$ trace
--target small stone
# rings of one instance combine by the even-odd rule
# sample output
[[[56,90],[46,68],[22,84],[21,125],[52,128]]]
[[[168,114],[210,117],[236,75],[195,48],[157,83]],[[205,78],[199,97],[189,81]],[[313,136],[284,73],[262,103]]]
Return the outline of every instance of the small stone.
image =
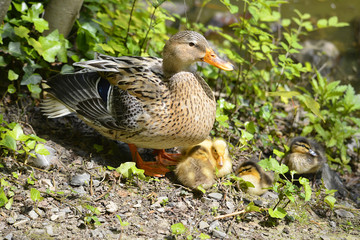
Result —
[[[16,218],[14,217],[9,217],[7,220],[8,224],[10,224],[10,225],[15,223],[16,222]]]
[[[13,226],[18,227],[19,227],[29,221],[30,220],[25,219],[24,220],[18,221],[17,222],[13,224]]]
[[[255,200],[253,201],[256,206],[264,207],[263,206],[263,202],[260,200]]]
[[[217,220],[216,220],[212,222],[209,227],[209,230],[212,231],[216,228],[220,227],[220,222]]]
[[[28,214],[31,219],[33,219],[33,220],[38,218],[40,216],[33,210],[31,210]]]
[[[72,210],[68,207],[61,209],[60,212],[68,213],[72,213]]]
[[[211,193],[207,195],[212,198],[217,200],[221,200],[223,196],[222,194],[218,193]]]
[[[75,190],[78,194],[82,195],[85,195],[87,193],[84,188],[83,186],[79,186],[81,187],[74,188],[74,192]]]
[[[262,196],[262,198],[270,200],[277,199],[278,199],[278,194],[274,192],[270,191],[265,192]]]
[[[326,236],[320,236],[320,239],[323,240],[330,240],[330,237]]]
[[[161,208],[158,208],[157,211],[162,213],[166,211],[165,210],[162,206]]]
[[[216,238],[227,238],[228,237],[227,234],[221,231],[217,230],[213,230],[213,236]]]
[[[49,225],[45,227],[46,231],[48,235],[53,236],[55,235],[53,231],[53,229],[51,225]]]
[[[329,224],[332,228],[336,228],[336,222],[334,221],[330,221]]]
[[[35,152],[36,158],[32,157],[29,159],[29,163],[36,167],[43,168],[48,168],[56,163],[56,154],[55,156],[56,150],[48,146],[44,146],[49,152],[51,154],[47,155],[43,155],[36,153]]]
[[[342,218],[353,218],[355,217],[354,214],[348,211],[341,209],[337,209],[334,211],[337,215],[338,216]]]
[[[79,186],[88,185],[90,181],[90,174],[86,173],[82,173],[84,174],[80,174],[73,176],[70,182],[70,185],[75,186]]]
[[[13,235],[14,234],[10,233],[4,237],[4,240],[12,240],[13,236]]]
[[[110,201],[106,206],[106,210],[107,212],[112,213],[116,212],[118,209],[118,207],[114,202]]]
[[[93,180],[93,185],[94,187],[98,187],[100,185],[100,181],[98,180]]]
[[[201,221],[200,221],[199,225],[199,229],[204,229],[209,227],[209,224],[207,222]]]
[[[284,227],[283,231],[285,234],[289,234],[290,232],[289,228],[285,227]]]
[[[182,201],[181,201],[177,203],[176,206],[179,210],[179,211],[183,212],[181,211],[186,211],[188,208],[186,204]]]
[[[226,206],[227,206],[229,210],[233,210],[235,207],[234,203],[231,201],[226,201]]]

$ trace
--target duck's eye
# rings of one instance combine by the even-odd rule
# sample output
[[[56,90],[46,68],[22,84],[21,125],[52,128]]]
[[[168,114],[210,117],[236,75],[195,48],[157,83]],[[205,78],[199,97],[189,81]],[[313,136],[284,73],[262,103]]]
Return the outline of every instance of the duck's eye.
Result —
[[[189,44],[190,48],[191,47],[195,46],[195,43],[191,42]]]

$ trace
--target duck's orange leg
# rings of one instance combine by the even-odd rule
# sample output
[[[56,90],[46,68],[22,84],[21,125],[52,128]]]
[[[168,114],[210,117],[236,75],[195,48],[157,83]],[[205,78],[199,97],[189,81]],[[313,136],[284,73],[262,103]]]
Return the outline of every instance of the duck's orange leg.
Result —
[[[158,162],[165,166],[172,166],[177,165],[178,161],[179,163],[179,157],[182,155],[178,153],[168,153],[163,149],[157,149],[155,150],[154,150],[153,154],[157,156],[156,157],[157,162]]]
[[[136,162],[138,168],[145,170],[145,172],[144,173],[149,176],[163,177],[168,172],[170,172],[170,170],[163,164],[159,161],[158,160],[154,162],[147,162],[143,161],[140,155],[137,150],[137,147],[133,144],[128,144],[132,155],[132,159]]]

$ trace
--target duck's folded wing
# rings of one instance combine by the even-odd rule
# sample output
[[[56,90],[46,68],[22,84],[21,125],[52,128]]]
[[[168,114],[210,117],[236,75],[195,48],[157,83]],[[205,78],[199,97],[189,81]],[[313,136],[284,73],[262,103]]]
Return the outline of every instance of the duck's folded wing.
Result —
[[[128,57],[124,56],[120,57],[113,57],[105,55],[98,55],[97,59],[88,61],[75,63],[74,66],[82,67],[90,70],[99,72],[101,76],[108,80],[110,84],[126,91],[133,96],[145,101],[162,98],[166,87],[165,83],[163,82],[162,59],[153,57]]]
[[[85,120],[95,125],[102,126],[110,129],[119,130],[123,129],[123,128],[107,108],[106,100],[109,90],[104,87],[106,89],[100,89],[99,81],[106,81],[96,72],[89,72],[85,73],[81,73],[58,75],[48,80],[46,83],[49,87],[46,91],[48,92],[48,96],[43,102],[41,107],[44,114],[51,118],[60,117],[75,112],[82,116]]]

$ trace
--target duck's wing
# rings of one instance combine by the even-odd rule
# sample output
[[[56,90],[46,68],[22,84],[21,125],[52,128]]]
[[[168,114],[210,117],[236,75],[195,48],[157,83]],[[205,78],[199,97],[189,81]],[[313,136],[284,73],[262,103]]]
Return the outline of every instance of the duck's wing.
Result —
[[[154,57],[129,57],[125,56],[119,57],[113,57],[99,54],[95,60],[74,63],[74,66],[82,67],[90,70],[99,72],[101,76],[108,80],[110,84],[126,91],[133,96],[143,100],[144,101],[161,98],[165,90],[166,92],[166,86],[163,80],[164,78],[162,68],[162,59]]]

